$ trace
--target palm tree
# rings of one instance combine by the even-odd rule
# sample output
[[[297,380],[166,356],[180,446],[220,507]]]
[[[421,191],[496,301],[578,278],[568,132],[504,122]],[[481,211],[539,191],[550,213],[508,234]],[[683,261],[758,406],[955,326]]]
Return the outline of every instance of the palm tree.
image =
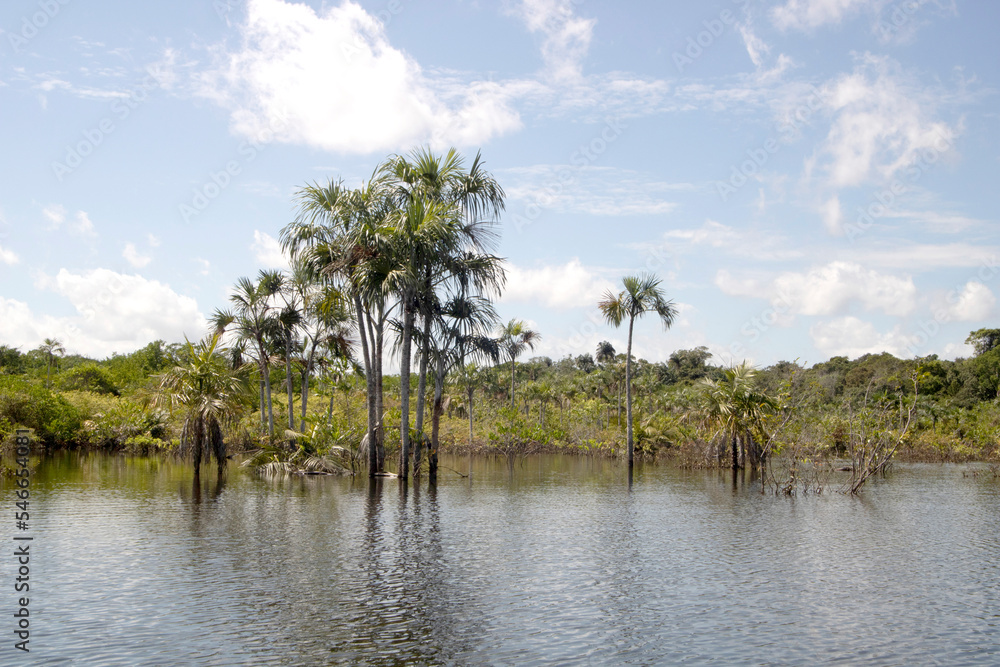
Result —
[[[534,350],[535,343],[539,341],[541,337],[539,333],[528,328],[522,320],[512,319],[501,328],[499,333],[500,345],[511,363],[511,387],[510,392],[511,410],[515,408],[515,361],[526,349]]]
[[[660,287],[661,280],[652,274],[641,274],[637,276],[627,276],[622,279],[624,290],[616,294],[608,290],[598,305],[606,320],[615,327],[619,327],[626,318],[628,319],[628,338],[626,354],[625,384],[626,388],[627,456],[629,469],[633,467],[634,453],[631,380],[631,365],[634,321],[652,311],[660,318],[665,330],[671,326],[677,313],[675,304],[666,298]]]
[[[329,181],[326,185],[310,184],[300,188],[296,194],[299,207],[296,219],[281,230],[281,244],[294,260],[299,258],[312,265],[314,270],[339,287],[353,308],[353,316],[361,344],[366,383],[366,398],[368,418],[366,439],[369,444],[369,476],[374,477],[382,468],[382,459],[378,445],[381,426],[381,339],[385,318],[383,246],[386,234],[385,221],[391,211],[390,202],[383,178],[374,177],[357,190],[347,189],[341,182]]]
[[[421,148],[405,156],[391,156],[379,169],[393,192],[393,198],[406,224],[399,227],[400,273],[391,277],[403,311],[401,342],[401,431],[400,474],[405,479],[408,473],[409,449],[409,382],[411,351],[410,342],[416,313],[423,318],[417,400],[417,448],[421,447],[424,403],[434,305],[437,301],[434,292],[443,280],[466,269],[454,266],[472,253],[480,253],[494,238],[491,231],[504,207],[504,193],[494,178],[483,170],[479,153],[466,173],[463,158],[452,148],[443,156],[434,155],[429,148]],[[488,273],[481,273],[475,281],[492,280]],[[436,219],[446,225],[432,224]]]
[[[202,462],[215,456],[220,474],[226,463],[226,450],[221,427],[238,416],[245,401],[246,391],[241,369],[233,369],[227,351],[220,344],[221,335],[216,333],[195,345],[188,340],[180,352],[180,364],[160,376],[159,392],[154,402],[185,410],[185,416],[181,433],[179,454],[192,457],[197,477]]]
[[[743,458],[747,465],[754,466],[763,465],[767,453],[762,450],[759,443],[766,442],[765,423],[768,414],[778,408],[778,402],[755,387],[755,368],[747,362],[725,369],[723,379],[717,382],[705,377],[698,384],[701,394],[702,411],[708,419],[718,425],[723,444],[731,444],[732,468],[735,472],[740,466],[740,444],[742,444]]]
[[[595,359],[597,363],[603,365],[615,360],[615,350],[612,344],[608,341],[602,341],[597,345]]]
[[[55,356],[65,356],[65,349],[60,341],[56,339],[45,338],[42,345],[37,349],[41,352],[46,355],[47,364],[46,387],[50,386],[51,371],[54,361]]]
[[[261,378],[261,418],[266,403],[268,419],[268,435],[274,436],[274,424],[270,377],[271,341],[281,338],[281,326],[276,317],[278,310],[273,301],[283,282],[280,272],[261,270],[256,282],[244,277],[239,278],[234,291],[229,298],[234,307],[233,311],[216,310],[210,320],[219,334],[228,329],[234,333],[237,340],[251,344]]]

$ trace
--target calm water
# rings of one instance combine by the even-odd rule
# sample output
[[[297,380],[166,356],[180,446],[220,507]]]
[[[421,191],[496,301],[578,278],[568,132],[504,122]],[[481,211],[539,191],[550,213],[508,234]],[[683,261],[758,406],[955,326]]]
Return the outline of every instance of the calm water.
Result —
[[[446,470],[435,492],[389,480],[372,489],[366,481],[318,477],[266,482],[232,470],[221,483],[211,474],[193,486],[190,469],[176,463],[100,456],[68,456],[46,462],[32,480],[31,655],[13,650],[13,618],[0,622],[0,664],[159,665],[485,664],[493,665],[682,664],[1000,664],[1000,481],[963,477],[964,466],[902,466],[856,499],[833,493],[793,498],[764,496],[717,473],[658,467],[639,468],[630,493],[619,464],[576,458],[529,458],[511,477],[503,463],[481,462],[470,481]],[[0,606],[14,610],[12,558],[3,557]],[[12,485],[4,483],[0,502],[13,513]],[[465,460],[445,464],[465,471]]]

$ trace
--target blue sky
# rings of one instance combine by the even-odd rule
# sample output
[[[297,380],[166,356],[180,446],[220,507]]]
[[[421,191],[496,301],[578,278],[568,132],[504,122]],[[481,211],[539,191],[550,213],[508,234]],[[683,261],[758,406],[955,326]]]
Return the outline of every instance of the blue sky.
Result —
[[[592,351],[605,338],[624,350],[625,334],[600,322],[595,303],[626,274],[652,270],[681,312],[670,332],[651,320],[637,326],[635,352],[662,361],[675,349],[706,345],[719,363],[749,359],[761,364],[888,351],[899,356],[965,356],[968,331],[996,324],[1000,286],[1000,240],[995,182],[1000,158],[998,3],[955,0],[740,0],[614,3],[591,0],[296,2],[277,0],[209,0],[160,3],[9,0],[0,6],[0,342],[28,350],[47,337],[59,337],[69,351],[97,356],[131,351],[154,339],[197,338],[238,277],[283,264],[274,239],[295,214],[293,195],[304,183],[336,178],[359,184],[386,155],[426,144],[482,156],[508,194],[500,253],[509,260],[508,285],[498,307],[503,318],[526,318],[543,336],[536,353],[558,358]]]

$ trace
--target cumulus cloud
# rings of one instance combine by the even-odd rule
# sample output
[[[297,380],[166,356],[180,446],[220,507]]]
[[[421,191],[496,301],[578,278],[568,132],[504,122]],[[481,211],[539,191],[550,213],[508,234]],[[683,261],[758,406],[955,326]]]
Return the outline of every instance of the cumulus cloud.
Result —
[[[460,81],[427,75],[415,60],[390,44],[381,21],[350,0],[318,12],[307,5],[279,0],[250,0],[246,6],[246,19],[240,28],[242,43],[237,50],[218,49],[216,67],[203,76],[199,93],[230,109],[233,132],[258,141],[274,140],[351,153],[366,153],[400,149],[415,143],[478,145],[492,137],[520,127],[519,115],[509,106],[509,92],[497,83],[486,81]]]
[[[775,7],[771,11],[771,19],[775,26],[781,30],[792,30],[809,31],[827,24],[837,24],[848,15],[873,4],[871,0],[788,0],[785,4]]]
[[[579,307],[595,308],[604,291],[616,288],[611,281],[600,276],[596,270],[583,266],[579,259],[575,258],[563,265],[526,268],[510,265],[507,270],[507,281],[502,298],[502,302],[526,302],[541,303],[549,307],[560,309]]]
[[[852,316],[846,316],[829,321],[818,323],[810,328],[810,335],[816,348],[827,356],[845,356],[853,358],[867,354],[878,354],[886,351],[897,357],[907,358],[913,355],[908,348],[912,345],[912,339],[902,332],[897,324],[890,332],[880,333],[873,324]]]
[[[957,128],[931,117],[938,93],[922,89],[908,81],[896,64],[886,58],[865,55],[853,73],[843,75],[824,86],[821,96],[826,107],[834,116],[828,135],[818,154],[810,163],[810,170],[817,165],[824,171],[830,187],[837,188],[856,186],[869,182],[885,182],[903,174],[904,170],[925,169],[949,153],[958,134]]]
[[[250,247],[254,254],[256,261],[266,268],[287,268],[288,264],[287,259],[282,252],[280,244],[278,240],[263,232],[256,230],[254,232],[254,241]]]
[[[889,315],[902,316],[912,312],[916,304],[917,291],[911,277],[902,278],[879,273],[850,262],[835,261],[804,273],[785,272],[768,282],[738,279],[725,270],[720,270],[716,277],[716,284],[723,292],[732,296],[763,297],[768,298],[785,313],[808,315],[831,315],[845,312],[853,303],[859,304],[866,310],[881,310]]]
[[[0,246],[0,263],[11,265],[17,264],[20,260],[17,254],[11,250],[3,248],[3,246]]]
[[[149,264],[152,258],[148,256],[141,255],[133,243],[126,243],[122,254],[132,267],[137,268],[141,268]]]
[[[955,292],[949,295],[950,306],[946,311],[949,319],[966,322],[973,322],[986,320],[992,315],[996,303],[996,299],[992,291],[981,282],[971,279],[960,292]]]
[[[55,276],[41,274],[35,283],[37,287],[64,297],[76,311],[76,315],[61,317],[36,314],[22,301],[0,297],[0,338],[15,346],[29,349],[36,346],[46,337],[58,337],[69,351],[97,357],[135,350],[156,339],[176,341],[185,337],[198,338],[205,332],[207,324],[194,299],[176,293],[168,285],[136,275],[124,274],[105,269],[96,269],[76,274],[62,268]]]
[[[530,31],[543,34],[542,54],[548,76],[557,81],[572,81],[581,78],[583,59],[589,49],[596,20],[580,18],[574,14],[574,0],[521,0],[514,8],[515,14],[524,21]]]

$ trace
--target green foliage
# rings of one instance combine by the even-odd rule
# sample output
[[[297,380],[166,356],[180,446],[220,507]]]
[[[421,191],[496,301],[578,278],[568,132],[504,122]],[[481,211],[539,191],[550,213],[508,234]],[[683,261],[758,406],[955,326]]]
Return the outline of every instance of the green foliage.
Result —
[[[0,425],[8,424],[9,431],[0,435],[4,437],[17,428],[32,428],[40,440],[50,446],[65,446],[77,444],[80,440],[82,421],[81,413],[63,397],[48,390],[41,385],[18,376],[0,375]]]
[[[0,374],[21,374],[25,372],[24,356],[15,348],[4,345],[0,345]]]
[[[134,401],[127,399],[118,399],[104,412],[95,414],[86,422],[85,427],[90,443],[99,447],[119,448],[127,446],[130,440],[149,438],[159,440],[158,447],[163,446],[162,438],[166,435],[165,417],[161,412],[152,410]]]
[[[64,391],[88,391],[101,394],[109,394],[118,396],[120,393],[108,369],[93,362],[88,362],[76,366],[58,375],[58,387]]]

